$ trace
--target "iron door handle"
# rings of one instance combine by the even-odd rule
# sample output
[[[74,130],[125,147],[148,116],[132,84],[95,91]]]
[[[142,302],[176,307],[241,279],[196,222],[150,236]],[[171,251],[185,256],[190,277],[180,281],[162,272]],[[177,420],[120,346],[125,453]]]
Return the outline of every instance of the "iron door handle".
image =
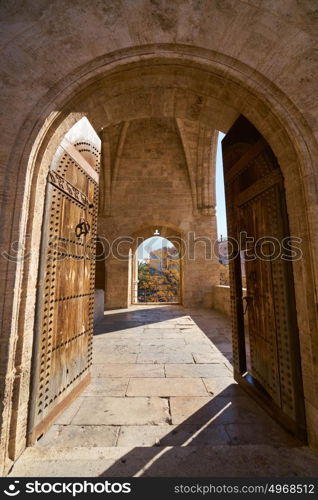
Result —
[[[89,233],[90,229],[90,225],[87,220],[86,220],[83,218],[81,218],[79,223],[75,228],[75,233],[78,238],[82,235],[85,235]]]

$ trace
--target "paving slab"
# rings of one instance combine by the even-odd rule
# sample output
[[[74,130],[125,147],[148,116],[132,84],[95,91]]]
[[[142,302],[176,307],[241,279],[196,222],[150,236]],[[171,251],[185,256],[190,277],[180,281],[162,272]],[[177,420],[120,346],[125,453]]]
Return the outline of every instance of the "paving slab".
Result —
[[[208,393],[205,386],[200,378],[175,378],[171,379],[155,378],[131,378],[128,385],[127,396],[159,396],[163,397],[174,396],[206,396]]]
[[[205,336],[200,334],[184,333],[183,332],[183,337],[187,345],[188,344],[192,344],[201,345],[199,344],[211,345],[211,342],[209,338]]]
[[[140,338],[141,341],[148,340],[154,340],[175,339],[181,339],[182,335],[180,331],[176,329],[171,330],[157,329],[156,332],[150,332],[150,330],[145,329]]]
[[[72,424],[77,425],[133,425],[158,424],[170,421],[169,407],[168,402],[165,398],[153,397],[124,398],[112,397],[92,397],[85,399],[76,415],[72,420]]]
[[[140,346],[143,348],[147,346],[155,346],[161,347],[166,350],[172,348],[172,349],[177,348],[186,349],[186,344],[184,339],[182,338],[152,338],[148,337],[144,339],[143,338],[141,339]]]
[[[147,349],[142,349],[137,358],[137,363],[144,364],[149,364],[182,363],[180,364],[189,363],[194,363],[191,353],[181,349],[175,350],[165,350],[159,349],[149,348]]]
[[[255,444],[266,444],[274,446],[287,446],[292,448],[301,446],[300,441],[291,435],[283,431],[281,427],[275,422],[265,424],[261,422],[256,421],[252,423],[245,423],[227,424],[224,426],[229,437],[229,444],[234,445],[247,445],[252,442]],[[294,453],[292,449],[290,453]]]
[[[214,346],[210,343],[203,343],[199,344],[193,343],[188,344],[186,342],[183,348],[185,352],[189,352],[192,354],[213,354],[216,356],[220,356],[220,352],[214,348]]]
[[[156,426],[121,426],[118,439],[118,446],[207,446],[213,446],[230,443],[230,439],[225,429],[225,425],[220,425],[207,429],[198,429],[194,426],[179,425],[160,425]]]
[[[54,447],[57,441],[63,443],[63,447],[74,447],[78,446],[83,447],[93,447],[116,446],[120,427],[116,426],[99,425],[95,426],[85,425],[86,426],[78,425],[53,425],[50,429],[37,443],[38,446],[43,447]]]
[[[138,354],[138,352],[129,352],[128,350],[118,349],[113,348],[108,352],[98,351],[93,353],[93,362],[96,364],[129,364],[136,363]]]
[[[224,353],[227,353],[231,354],[232,352],[232,344],[231,346],[230,342],[223,342],[225,341],[219,342],[213,342],[216,348],[220,351]]]
[[[194,347],[192,350],[192,355],[196,364],[207,364],[211,363],[214,364],[221,363],[226,361],[226,359],[222,354],[215,352],[217,351],[207,352],[197,352],[197,350],[194,345]]]
[[[103,349],[108,349],[119,346],[123,346],[127,348],[134,348],[140,344],[140,336],[137,337],[133,336],[133,338],[126,338],[128,337],[120,338],[122,337],[116,338],[110,338],[104,337],[100,338],[98,337],[94,337],[94,350]]]
[[[55,420],[55,424],[61,424],[65,425],[70,424],[72,420],[78,411],[81,405],[84,400],[83,396],[79,397]]]
[[[124,426],[120,427],[117,445],[120,446],[129,446],[133,447],[138,446],[155,446],[161,444],[161,441],[165,436],[170,435],[176,426],[165,424],[158,425],[150,425]]]
[[[143,334],[149,334],[147,335],[166,332],[170,332],[176,334],[180,333],[180,331],[178,325],[174,322],[170,322],[166,320],[163,320],[157,323],[152,323],[144,324],[144,327]]]
[[[92,375],[95,377],[109,377],[113,378],[120,377],[165,377],[164,366],[159,364],[154,365],[152,364],[117,364],[107,365],[109,364],[101,365],[95,364],[92,368]]]
[[[245,423],[252,424],[258,420],[264,422],[265,426],[273,421],[254,401],[247,397],[236,397],[232,396],[222,397],[216,397],[207,398],[203,397],[170,397],[170,408],[172,419],[172,424],[176,424],[185,423],[189,424],[195,422],[200,426],[206,425],[213,426],[216,424],[236,424]]]
[[[199,411],[204,412],[204,416],[207,422],[212,416],[212,412],[211,407],[212,397],[179,397],[177,398],[170,398],[170,408],[172,420],[172,424],[176,425],[185,423],[185,421],[193,417],[192,421],[194,425],[194,423]],[[198,426],[202,425],[202,418],[199,418],[197,424]],[[190,422],[187,423],[190,425]]]
[[[115,378],[101,377],[99,378],[93,378],[89,386],[82,392],[82,396],[85,397],[95,396],[99,395],[106,396],[121,397],[125,396],[126,392],[128,386],[129,378],[125,377],[121,378]]]
[[[194,364],[166,364],[165,368],[166,376],[168,377],[187,378],[199,377],[210,378],[219,377],[230,376],[231,374],[230,370],[226,367],[224,363],[220,363],[198,364],[192,363]]]
[[[144,329],[144,327],[140,327],[138,328],[122,330],[116,330],[108,332],[106,332],[102,330],[99,333],[95,332],[94,335],[94,343],[97,342],[108,340],[117,340],[122,339],[130,340],[135,339],[133,340],[140,338],[143,333]]]
[[[222,393],[228,396],[229,395],[240,393],[240,395],[243,391],[234,380],[232,377],[226,376],[227,377],[222,377],[204,378],[202,379],[209,393],[215,395],[222,395]]]

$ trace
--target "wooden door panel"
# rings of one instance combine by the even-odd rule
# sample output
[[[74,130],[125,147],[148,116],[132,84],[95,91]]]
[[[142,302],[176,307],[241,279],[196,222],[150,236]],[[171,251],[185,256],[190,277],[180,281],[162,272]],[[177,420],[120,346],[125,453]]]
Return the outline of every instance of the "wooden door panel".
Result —
[[[47,393],[48,401],[54,402],[60,395],[86,371],[84,367],[88,364],[87,355],[89,341],[87,333],[62,346],[59,350],[55,350],[52,355],[51,375]]]
[[[249,237],[253,236],[254,240],[245,251],[246,257],[245,261],[246,273],[247,295],[250,299],[248,313],[251,366],[251,374],[257,379],[276,402],[280,406],[280,387],[279,364],[277,353],[277,346],[275,312],[273,301],[273,288],[271,262],[260,258],[260,249],[266,256],[266,246],[259,247],[257,243],[259,239],[269,234],[270,226],[267,219],[269,211],[267,207],[268,194],[266,191],[261,197],[256,196],[240,209],[240,229],[246,232]]]
[[[283,179],[277,160],[269,146],[259,133],[244,117],[240,117],[233,126],[222,142],[228,226],[228,236],[240,242],[238,249],[245,253],[249,340],[251,360],[250,373],[271,398],[276,406],[288,419],[288,427],[304,436],[305,422],[296,310],[295,305],[293,275],[291,262],[280,257],[283,239],[289,236],[289,231]],[[230,262],[231,296],[233,316],[233,354],[235,374],[238,381],[243,380],[246,369],[244,336],[245,332],[243,317],[240,254],[239,250]],[[241,234],[247,236],[242,244]],[[252,255],[256,258],[247,258]]]
[[[91,290],[89,278],[90,276],[92,265],[86,261],[83,257],[76,257],[68,255],[56,262],[56,297],[60,300],[65,299],[73,295],[76,290],[80,290],[82,294],[88,294]]]
[[[78,245],[82,245],[84,243],[81,241],[77,241],[76,235],[75,233],[77,225],[81,218],[84,218],[89,215],[84,205],[76,204],[76,202],[63,196],[61,207],[61,215],[60,220],[56,220],[58,221],[60,230],[59,235],[60,238],[64,238],[67,242],[71,241],[75,241]]]
[[[75,337],[87,330],[87,325],[89,317],[89,311],[91,299],[91,293],[84,296],[79,296],[72,297],[66,300],[62,300],[57,302],[54,309],[54,337],[57,340],[52,342],[56,349],[62,342]]]
[[[41,266],[39,278],[39,292],[37,308],[37,320],[34,353],[33,388],[29,424],[29,439],[32,443],[50,424],[56,415],[69,403],[76,392],[88,378],[92,354],[92,338],[94,303],[94,284],[96,227],[98,192],[98,157],[96,148],[87,143],[85,147],[94,153],[94,170],[80,155],[78,151],[73,151],[76,161],[66,150],[58,161],[53,161],[48,177],[45,214],[43,229]]]
[[[269,262],[263,262],[260,264],[258,260],[246,262],[247,290],[247,294],[252,297],[248,313],[251,365],[251,372],[278,404],[280,404],[280,385],[279,370],[277,352],[277,346],[275,316],[272,297],[271,266]]]

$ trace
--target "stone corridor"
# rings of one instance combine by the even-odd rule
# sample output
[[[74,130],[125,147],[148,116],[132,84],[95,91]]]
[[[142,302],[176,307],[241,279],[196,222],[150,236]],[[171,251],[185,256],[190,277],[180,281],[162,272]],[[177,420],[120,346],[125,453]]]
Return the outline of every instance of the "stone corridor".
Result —
[[[288,434],[239,388],[232,378],[231,355],[231,332],[229,320],[217,312],[209,310],[187,309],[180,306],[139,306],[105,312],[104,319],[95,327],[94,358],[91,384],[82,394],[59,418],[50,430],[32,447],[26,449],[11,472],[11,476],[221,476],[316,476],[318,472],[318,456]]]

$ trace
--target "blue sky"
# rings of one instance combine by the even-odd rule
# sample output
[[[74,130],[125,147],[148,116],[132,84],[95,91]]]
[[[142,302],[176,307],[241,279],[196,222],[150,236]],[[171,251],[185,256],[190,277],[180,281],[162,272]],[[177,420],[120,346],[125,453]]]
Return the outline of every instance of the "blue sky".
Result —
[[[223,172],[222,151],[221,142],[225,134],[220,132],[218,138],[217,152],[216,165],[216,207],[217,223],[217,227],[218,239],[222,235],[223,237],[227,236],[227,232],[226,213],[225,204],[224,183]]]
[[[149,258],[149,255],[150,251],[165,247],[173,247],[172,243],[168,240],[162,237],[155,236],[149,238],[142,243],[138,248],[138,260],[141,261],[145,259],[145,258]]]
[[[226,217],[225,202],[224,183],[223,172],[222,151],[221,142],[225,134],[219,132],[217,148],[216,167],[216,204],[217,226],[217,230],[218,238],[227,236],[227,228]],[[149,257],[149,251],[166,246],[173,246],[168,239],[154,236],[146,240],[138,247],[138,260],[142,260]]]

